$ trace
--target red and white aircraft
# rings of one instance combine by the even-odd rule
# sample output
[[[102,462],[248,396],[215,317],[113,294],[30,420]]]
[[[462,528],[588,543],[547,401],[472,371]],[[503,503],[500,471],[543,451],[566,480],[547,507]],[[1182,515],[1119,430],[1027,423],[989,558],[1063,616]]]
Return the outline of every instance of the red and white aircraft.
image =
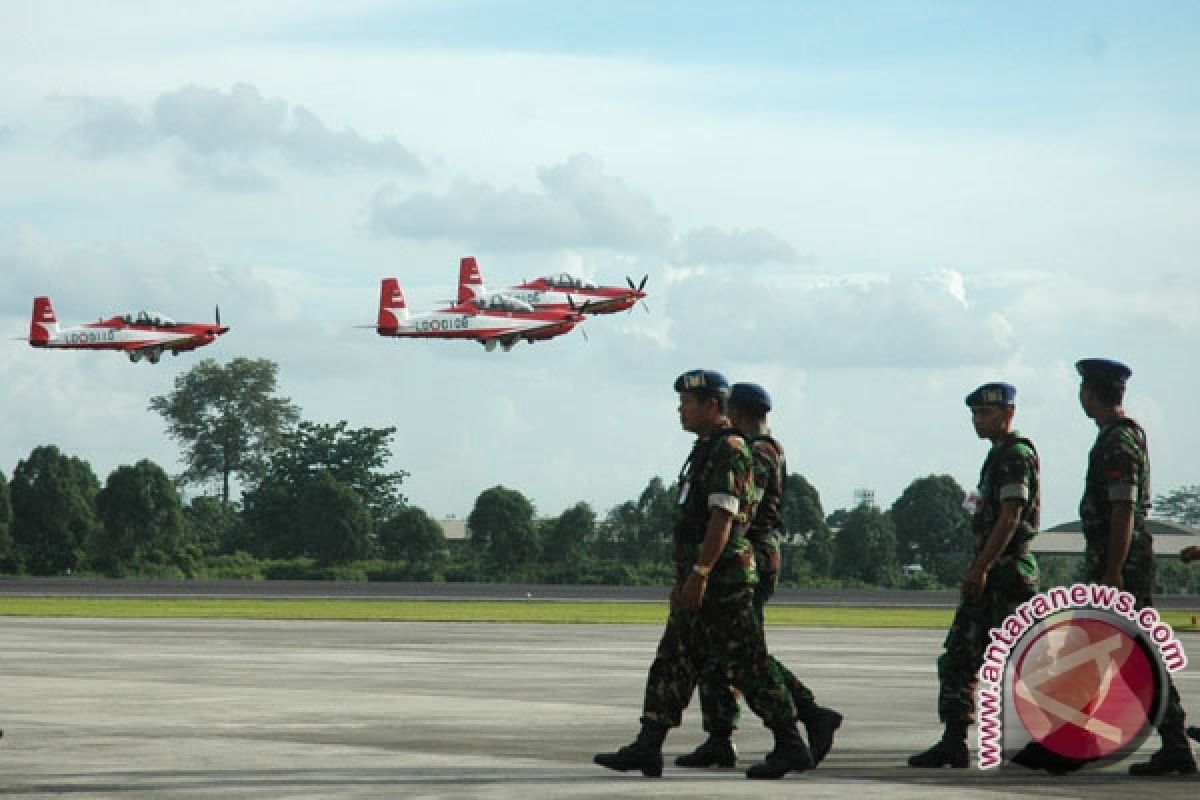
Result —
[[[515,297],[540,310],[573,310],[581,301],[587,304],[589,314],[612,313],[632,308],[637,302],[647,295],[643,290],[648,276],[644,276],[640,284],[636,285],[627,277],[628,287],[604,287],[575,277],[565,272],[556,275],[543,277],[514,286],[491,290],[495,293]],[[458,302],[463,303],[480,294],[489,292],[484,287],[480,271],[475,257],[465,257],[460,260]]]
[[[179,323],[159,313],[140,311],[135,315],[127,313],[80,326],[60,327],[48,296],[34,297],[32,315],[28,343],[35,348],[124,351],[132,362],[138,362],[144,357],[151,363],[158,363],[162,354],[167,350],[176,355],[211,343],[230,329],[226,326],[221,326],[218,307],[215,323]]]
[[[586,306],[568,311],[536,310],[520,299],[500,294],[480,294],[444,309],[410,316],[402,290],[396,278],[383,278],[381,285],[376,331],[381,336],[420,338],[464,339],[479,341],[490,353],[498,344],[507,352],[521,339],[531,342],[552,338],[567,333],[585,319]]]

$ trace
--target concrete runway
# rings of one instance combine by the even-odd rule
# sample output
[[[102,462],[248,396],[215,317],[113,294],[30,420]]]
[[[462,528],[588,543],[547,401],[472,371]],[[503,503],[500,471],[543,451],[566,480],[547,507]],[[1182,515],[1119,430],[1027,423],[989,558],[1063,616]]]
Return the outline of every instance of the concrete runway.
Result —
[[[2,618],[0,624],[4,685],[0,714],[0,794],[24,797],[121,798],[557,798],[896,797],[900,798],[1113,797],[1195,798],[1200,792],[1200,778],[1130,779],[1119,766],[1058,778],[1017,768],[919,771],[902,766],[906,756],[937,738],[934,656],[940,649],[942,632],[770,628],[771,649],[847,719],[828,760],[817,770],[774,783],[748,782],[739,770],[692,771],[669,767],[661,780],[611,773],[591,764],[591,755],[628,742],[635,732],[645,674],[660,630],[655,626],[626,626]],[[1200,635],[1183,635],[1194,661],[1176,680],[1187,707],[1200,719]],[[736,737],[746,765],[770,748],[770,736],[748,712]],[[697,709],[667,741],[668,757],[686,751],[702,739]]]

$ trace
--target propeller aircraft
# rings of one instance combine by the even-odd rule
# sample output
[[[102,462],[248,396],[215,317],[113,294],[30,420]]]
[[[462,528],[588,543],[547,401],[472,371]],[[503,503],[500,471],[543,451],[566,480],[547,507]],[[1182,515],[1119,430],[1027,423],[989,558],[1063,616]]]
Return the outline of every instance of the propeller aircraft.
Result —
[[[28,343],[35,348],[92,350],[113,350],[126,353],[130,361],[136,363],[144,357],[149,363],[158,364],[163,353],[169,351],[174,355],[210,344],[230,328],[221,324],[219,306],[216,310],[215,323],[182,323],[155,312],[139,311],[136,315],[128,313],[77,326],[60,327],[49,297],[34,297]]]
[[[598,286],[592,282],[577,278],[565,272],[556,275],[546,276],[514,286],[489,291],[517,298],[540,310],[568,311],[575,309],[577,301],[582,300],[587,304],[589,314],[612,313],[630,309],[646,296],[644,288],[648,276],[644,276],[638,285],[626,276],[627,287]],[[462,303],[481,293],[487,293],[476,259],[470,256],[460,259],[458,302]]]
[[[378,315],[375,329],[379,335],[412,338],[464,339],[479,341],[487,351],[494,351],[497,345],[507,352],[521,340],[533,342],[552,338],[567,333],[586,318],[587,306],[565,310],[536,310],[525,301],[507,295],[482,293],[440,310],[410,315],[400,284],[396,278],[390,277],[381,281]]]

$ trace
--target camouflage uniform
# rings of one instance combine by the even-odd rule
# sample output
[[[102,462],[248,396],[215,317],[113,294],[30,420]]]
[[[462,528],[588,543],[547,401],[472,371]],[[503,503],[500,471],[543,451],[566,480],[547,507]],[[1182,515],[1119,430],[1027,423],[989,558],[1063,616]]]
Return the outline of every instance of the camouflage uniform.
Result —
[[[937,660],[939,681],[938,712],[940,720],[950,728],[964,731],[975,719],[975,686],[991,628],[999,626],[1016,607],[1036,594],[1038,587],[1038,563],[1027,547],[1038,530],[1040,512],[1039,459],[1032,443],[1013,430],[991,448],[981,469],[978,490],[981,499],[970,524],[976,541],[975,555],[981,551],[999,517],[1002,502],[1013,498],[1023,501],[1017,529],[1005,551],[989,571],[982,597],[975,601],[962,597],[944,643],[945,652]]]
[[[769,435],[749,436],[753,455],[755,484],[762,492],[762,499],[746,536],[753,548],[759,580],[754,592],[753,611],[760,626],[764,624],[764,607],[776,590],[781,566],[780,532],[784,529],[781,514],[786,473],[786,463],[781,445]],[[727,734],[737,727],[740,713],[736,695],[714,664],[710,664],[702,676],[699,688],[705,730],[711,733]],[[813,693],[773,656],[768,656],[771,671],[788,689],[801,720],[811,719],[817,708]]]
[[[1121,570],[1123,589],[1133,595],[1138,609],[1152,605],[1156,576],[1156,566],[1151,535],[1146,529],[1145,520],[1151,504],[1150,469],[1146,434],[1138,423],[1130,418],[1121,418],[1101,428],[1089,455],[1088,467],[1080,510],[1086,544],[1085,548],[1086,580],[1099,583],[1103,580],[1107,562],[1112,506],[1113,501],[1133,502],[1134,522],[1129,551]],[[1185,714],[1176,688],[1168,675],[1168,699],[1159,730],[1164,746],[1188,748],[1184,726]]]
[[[793,725],[797,716],[789,693],[770,668],[764,637],[753,607],[754,594],[759,581],[752,548],[744,533],[762,494],[754,482],[751,451],[738,432],[723,428],[697,440],[680,476],[678,515],[674,531],[675,593],[681,592],[700,551],[710,515],[708,499],[713,493],[734,496],[740,501],[728,542],[710,574],[701,609],[693,611],[672,608],[647,679],[642,723],[677,727],[703,670],[711,660],[723,681],[741,688],[751,709],[771,728]]]

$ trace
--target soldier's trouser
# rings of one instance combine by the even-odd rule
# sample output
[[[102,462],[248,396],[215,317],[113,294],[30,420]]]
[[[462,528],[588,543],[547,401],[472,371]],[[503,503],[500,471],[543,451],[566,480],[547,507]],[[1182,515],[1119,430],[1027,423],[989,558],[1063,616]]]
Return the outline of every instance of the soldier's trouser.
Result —
[[[939,719],[946,725],[964,730],[975,721],[975,692],[978,674],[989,639],[989,630],[998,626],[1023,602],[1033,597],[1038,587],[1038,571],[1035,558],[1031,555],[1005,556],[998,560],[989,573],[982,597],[974,602],[961,597],[951,626],[944,641],[944,652],[937,660],[939,683],[938,708]]]
[[[1134,596],[1137,609],[1153,606],[1153,593],[1156,582],[1156,564],[1153,553],[1152,538],[1148,533],[1135,530],[1121,575],[1124,590]],[[1168,695],[1161,722],[1157,728],[1164,747],[1189,747],[1185,727],[1186,715],[1177,689],[1167,672]],[[1085,553],[1086,569],[1086,580],[1099,583],[1105,571],[1107,547],[1107,531],[1097,534],[1088,535]]]
[[[710,662],[705,668],[700,678],[699,687],[704,731],[726,735],[736,728],[740,720],[740,710],[736,695],[730,683],[723,678],[715,662]],[[754,591],[753,612],[760,626],[764,624],[764,608],[777,588],[781,562],[781,553],[777,536],[773,534],[767,537],[752,539],[759,582]],[[786,686],[792,698],[799,719],[803,721],[811,717],[817,708],[813,693],[790,671],[772,656],[768,656],[769,666],[776,679]]]
[[[700,611],[690,612],[672,608],[647,678],[642,722],[678,727],[702,671],[711,660],[726,682],[740,687],[750,707],[768,727],[788,726],[796,721],[796,712],[787,689],[771,670],[761,626],[753,614],[753,589],[747,588],[727,595],[706,597]]]

